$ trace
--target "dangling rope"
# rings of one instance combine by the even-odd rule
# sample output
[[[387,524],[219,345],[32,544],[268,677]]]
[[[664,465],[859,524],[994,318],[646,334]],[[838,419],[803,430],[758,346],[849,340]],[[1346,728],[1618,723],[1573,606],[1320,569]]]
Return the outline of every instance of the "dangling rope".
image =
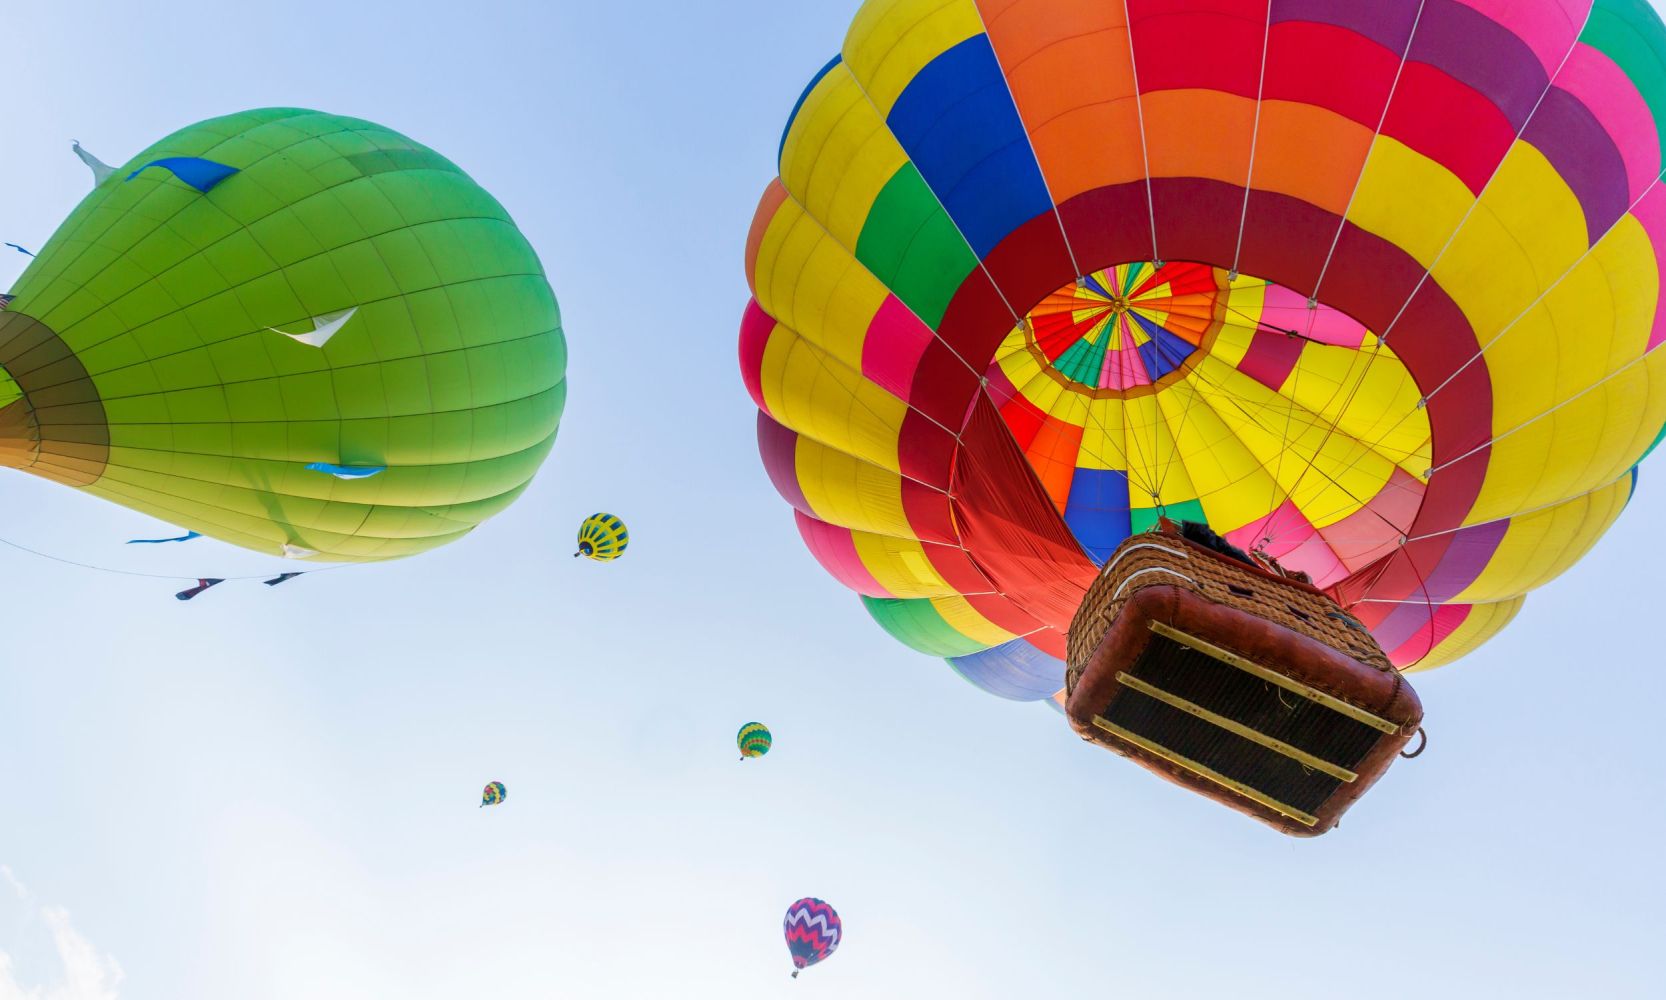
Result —
[[[1159,251],[1147,138],[1143,115],[1143,100],[1139,80],[1133,35],[1132,19],[1128,7],[1128,0],[1123,0],[1124,21],[1127,31],[1129,45],[1130,67],[1134,82],[1136,111],[1140,133],[1141,149],[1147,202],[1151,229],[1152,261],[1156,267],[1161,267],[1163,259]]]
[[[1083,273],[1078,262],[1058,208],[1057,201],[1052,194],[1050,184],[1045,175],[1045,171],[1038,171],[1041,175],[1042,183],[1074,272],[1079,276]],[[974,4],[973,9],[979,20],[979,25],[991,47],[991,51],[996,53],[996,61],[1004,66],[995,46],[997,36],[990,32],[981,8]],[[1018,109],[1019,105],[1016,95],[1012,90],[1011,82],[1004,71],[999,74],[1014,109]],[[1032,158],[1039,166],[1041,159],[1035,148],[1033,139],[1028,128],[1022,130]]]
[[[1384,340],[1393,331],[1402,315],[1431,276],[1433,268],[1438,266],[1485,196],[1503,163],[1502,159],[1495,166],[1445,242],[1421,276],[1411,292],[1383,332]],[[1546,85],[1522,122],[1509,149],[1514,149],[1514,142],[1519,142],[1545,99],[1555,87],[1561,73],[1574,52],[1579,46],[1584,30],[1596,8],[1594,4],[1588,8],[1580,30],[1572,36],[1572,41],[1556,69],[1547,79]]]
[[[1433,268],[1438,265],[1468,222],[1496,177],[1503,162],[1501,159],[1468,207],[1441,248],[1426,268],[1413,288],[1379,337],[1379,345],[1386,344],[1389,337],[1395,330],[1400,320],[1432,274]],[[1513,327],[1556,286],[1573,271],[1620,222],[1618,218],[1604,234],[1591,244],[1570,267],[1516,317],[1497,335],[1468,360],[1461,365],[1443,382],[1425,395],[1419,404],[1419,409],[1426,409],[1429,399],[1444,388],[1460,373],[1481,356],[1506,332]],[[1518,142],[1542,104],[1545,98],[1554,87],[1559,76],[1573,52],[1578,46],[1578,33],[1558,64],[1556,71],[1547,78],[1546,86],[1518,129],[1516,135]],[[1408,413],[1398,421],[1383,431],[1371,442],[1367,442],[1368,449],[1373,450],[1389,435],[1397,431],[1401,425],[1412,414]],[[1635,209],[1641,197],[1628,208],[1622,219]],[[1425,475],[1432,476],[1439,468],[1430,468]],[[1649,185],[1650,190],[1661,178],[1657,176]],[[1588,10],[1585,23],[1589,24],[1590,12]],[[1353,463],[1344,472],[1351,471]]]
[[[1365,161],[1361,166],[1319,273],[1309,297],[1310,306],[1317,303],[1319,291],[1346,226],[1347,219],[1369,166],[1371,153],[1376,147],[1376,139],[1380,136],[1393,101],[1421,20],[1427,0],[1420,1],[1378,122],[1373,132],[1373,140],[1367,151]]]
[[[255,574],[220,577],[204,577],[180,573],[166,574],[116,568],[63,557],[1,537],[0,544],[38,558],[85,570],[111,575],[170,581],[193,581],[196,585],[175,595],[179,600],[186,601],[221,583],[259,580],[270,587],[304,575],[310,575],[352,568],[364,568],[369,564],[343,563],[300,571],[279,572],[275,577],[272,571]]]
[[[1247,219],[1247,211],[1253,180],[1253,174],[1259,134],[1259,125],[1262,108],[1268,47],[1272,16],[1272,0],[1268,0],[1267,19],[1265,24],[1254,119],[1241,210],[1240,221],[1229,280],[1235,281],[1238,276],[1241,251]]]
[[[1353,187],[1309,297],[1309,309],[1317,308],[1319,293],[1346,226],[1346,220],[1356,199],[1370,160],[1371,151],[1375,149],[1375,137],[1381,134],[1420,23],[1427,0],[1420,0],[1404,49],[1373,135],[1373,144],[1367,149],[1366,159],[1356,176]],[[1379,336],[1377,350],[1368,357],[1365,370],[1354,384],[1341,408],[1336,411],[1337,417],[1313,453],[1313,457],[1286,494],[1291,497],[1297,493],[1307,474],[1322,455],[1325,448],[1369,373],[1371,365],[1381,351],[1382,340]],[[1349,368],[1349,377],[1354,372],[1352,359]],[[1335,400],[1334,393],[1331,402]]]

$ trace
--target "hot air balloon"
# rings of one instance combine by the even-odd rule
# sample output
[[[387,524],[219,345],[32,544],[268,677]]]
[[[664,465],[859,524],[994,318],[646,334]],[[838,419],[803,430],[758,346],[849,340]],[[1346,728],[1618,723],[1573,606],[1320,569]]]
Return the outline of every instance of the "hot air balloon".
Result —
[[[739,352],[764,464],[812,553],[893,636],[1003,699],[1066,701],[1070,624],[1114,552],[1164,520],[1205,524],[1228,545],[1281,567],[1273,592],[1304,575],[1351,622],[1363,669],[1379,649],[1397,671],[1435,667],[1473,651],[1518,614],[1527,593],[1570,568],[1616,520],[1666,419],[1666,313],[1660,292],[1666,211],[1661,175],[1666,96],[1666,30],[1642,0],[1365,0],[1341,5],[1292,0],[870,0],[794,106],[745,247],[752,298],[743,318]],[[1103,706],[1077,706],[1078,731]]]
[[[826,959],[837,949],[842,937],[842,923],[838,914],[830,905],[819,899],[806,897],[798,900],[789,907],[783,921],[784,936],[795,967],[791,977],[796,978],[800,971]]]
[[[213,119],[179,130],[115,169],[78,150],[94,171],[95,186],[25,270],[0,314],[0,463],[101,496],[188,529],[263,552],[342,561],[376,560],[414,554],[460,537],[518,497],[552,446],[565,398],[565,347],[556,303],[536,255],[501,205],[449,160],[399,133],[365,121],[298,109],[264,109]]]
[[[772,745],[772,735],[769,729],[761,723],[749,722],[741,727],[737,734],[736,741],[743,760],[762,756],[768,753]]]
[[[629,534],[622,520],[613,514],[598,513],[590,516],[581,523],[578,534],[578,551],[574,554],[598,561],[611,561],[620,557],[628,546]]]
[[[485,786],[482,796],[481,807],[500,804],[506,799],[506,787],[502,782],[492,781]]]

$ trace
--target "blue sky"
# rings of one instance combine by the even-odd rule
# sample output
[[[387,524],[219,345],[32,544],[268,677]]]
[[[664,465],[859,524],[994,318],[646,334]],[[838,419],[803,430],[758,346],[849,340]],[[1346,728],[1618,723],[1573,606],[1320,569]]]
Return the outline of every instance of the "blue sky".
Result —
[[[1289,998],[1661,996],[1666,817],[1655,733],[1666,690],[1656,625],[1666,477],[1645,466],[1638,496],[1613,533],[1578,568],[1539,592],[1510,631],[1464,663],[1418,679],[1429,717],[1431,752],[1397,768],[1333,835],[1291,842],[1080,743],[1054,711],[995,700],[887,638],[806,553],[758,461],[735,349],[745,233],[792,100],[841,40],[855,2],[573,3],[172,3],[26,6],[5,16],[11,89],[0,168],[0,239],[38,246],[89,187],[69,140],[117,163],[179,125],[250,106],[295,105],[366,117],[407,133],[454,159],[507,206],[540,252],[562,305],[571,354],[569,405],[555,453],[523,500],[460,544],[404,563],[311,576],[276,589],[229,585],[183,605],[174,582],[83,570],[0,547],[8,636],[0,678],[0,1000],[359,998],[1115,996]],[[62,488],[9,472],[0,477],[0,538],[103,567],[180,575],[260,573],[277,563],[206,541],[134,551],[120,543],[167,527]],[[831,961],[792,982],[778,924],[785,904],[804,894],[825,897],[844,915],[848,940]],[[621,513],[633,529],[630,557],[609,567],[569,559],[576,521],[597,508]],[[777,731],[769,758],[737,764],[733,731],[754,718]],[[506,782],[506,806],[476,810],[480,785]],[[0,286],[27,261],[0,255]]]

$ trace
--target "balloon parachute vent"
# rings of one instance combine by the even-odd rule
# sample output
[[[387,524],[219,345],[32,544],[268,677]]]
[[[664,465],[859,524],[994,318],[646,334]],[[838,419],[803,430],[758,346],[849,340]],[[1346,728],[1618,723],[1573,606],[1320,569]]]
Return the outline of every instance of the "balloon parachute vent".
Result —
[[[1420,701],[1363,625],[1299,574],[1288,574],[1272,559],[1192,540],[1199,532],[1165,522],[1158,533],[1133,536],[1113,553],[1078,611],[1070,629],[1067,716],[1080,736],[1134,760],[1152,772],[1295,836],[1321,835],[1387,771],[1423,720]]]

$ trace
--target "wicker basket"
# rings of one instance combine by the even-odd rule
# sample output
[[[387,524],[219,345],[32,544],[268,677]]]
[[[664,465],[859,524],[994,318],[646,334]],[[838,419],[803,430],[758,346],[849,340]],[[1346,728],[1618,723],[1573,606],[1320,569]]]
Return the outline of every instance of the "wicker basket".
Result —
[[[1392,664],[1365,626],[1300,577],[1283,570],[1274,560],[1266,559],[1267,569],[1258,569],[1184,539],[1172,522],[1164,522],[1158,530],[1131,537],[1112,554],[1073,618],[1068,635],[1068,689],[1073,689],[1084,663],[1105,634],[1126,600],[1145,587],[1162,585],[1182,587],[1217,604],[1239,610],[1310,637],[1385,672],[1393,672]]]
[[[1311,836],[1326,831],[1383,774],[1417,729],[1423,715],[1418,699],[1364,626],[1320,591],[1268,558],[1256,567],[1183,538],[1177,526],[1165,521],[1155,531],[1129,538],[1111,555],[1075,616],[1068,636],[1067,713],[1076,732],[1172,780],[1294,835]]]

